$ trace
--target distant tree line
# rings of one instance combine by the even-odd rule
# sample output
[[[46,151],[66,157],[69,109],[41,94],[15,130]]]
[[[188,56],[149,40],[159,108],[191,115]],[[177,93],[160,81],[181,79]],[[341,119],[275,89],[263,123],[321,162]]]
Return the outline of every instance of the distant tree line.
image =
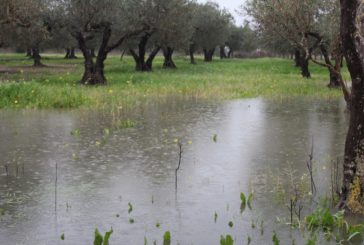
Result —
[[[153,67],[153,61],[157,54],[162,53],[164,57],[163,68],[177,68],[172,55],[177,51],[189,54],[191,65],[196,63],[195,56],[196,52],[203,53],[205,62],[211,62],[216,50],[220,49],[220,58],[232,57],[235,50],[252,50],[256,48],[253,32],[248,25],[241,27],[236,26],[230,13],[215,3],[199,4],[191,0],[1,0],[3,6],[0,10],[0,47],[20,48],[27,51],[27,56],[33,58],[35,66],[43,66],[40,54],[40,50],[47,48],[65,49],[65,59],[77,59],[75,49],[81,50],[84,61],[84,73],[80,83],[91,85],[107,83],[104,73],[105,61],[111,51],[118,50],[129,54],[134,58],[136,71],[151,71]]]

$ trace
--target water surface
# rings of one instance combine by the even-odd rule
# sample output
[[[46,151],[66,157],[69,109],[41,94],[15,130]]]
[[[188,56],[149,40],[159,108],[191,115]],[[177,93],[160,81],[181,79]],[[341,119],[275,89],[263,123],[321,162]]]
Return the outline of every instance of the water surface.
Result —
[[[143,244],[146,237],[150,245],[156,240],[160,245],[165,231],[171,231],[173,244],[219,244],[220,235],[231,234],[239,244],[246,244],[249,235],[252,239],[252,244],[267,244],[271,242],[273,230],[277,231],[284,245],[292,240],[288,231],[275,223],[278,217],[283,218],[289,215],[287,208],[276,199],[274,176],[282,175],[285,179],[284,171],[293,171],[297,178],[307,172],[306,164],[313,140],[314,144],[315,176],[320,196],[329,193],[331,160],[342,157],[347,125],[345,106],[342,100],[319,100],[295,99],[284,101],[273,101],[261,99],[241,100],[226,102],[207,102],[190,99],[167,98],[143,103],[132,109],[121,108],[119,113],[87,111],[0,111],[0,207],[4,215],[0,217],[0,236],[2,245],[23,244],[92,244],[95,227],[104,232],[112,227],[114,231],[111,240],[112,244]],[[254,191],[253,209],[240,213],[240,192],[248,194]],[[178,177],[178,191],[175,190],[175,169],[177,165],[179,150],[175,139],[182,139],[183,145],[182,164]],[[128,119],[135,121],[135,126],[131,128],[116,128],[119,122]],[[55,181],[56,163],[58,167],[57,207],[55,212]],[[261,234],[260,224],[264,219],[264,234]],[[133,211],[128,214],[128,203],[132,203]],[[235,224],[231,229],[227,224],[231,221]],[[214,217],[215,212],[219,215],[215,224]],[[65,241],[61,241],[60,236],[65,233]],[[252,228],[252,223],[256,223],[256,229]],[[217,134],[217,141],[212,140]]]

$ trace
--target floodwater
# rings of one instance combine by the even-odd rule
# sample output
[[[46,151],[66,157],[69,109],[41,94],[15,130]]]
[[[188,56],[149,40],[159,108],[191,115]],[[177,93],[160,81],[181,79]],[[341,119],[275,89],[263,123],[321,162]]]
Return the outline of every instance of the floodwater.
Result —
[[[237,244],[247,244],[249,236],[254,244],[271,244],[273,231],[277,232],[282,244],[291,244],[293,239],[302,242],[295,232],[291,234],[283,220],[290,216],[284,201],[277,197],[277,176],[281,176],[284,187],[289,173],[298,178],[307,173],[306,162],[314,142],[314,176],[320,197],[330,192],[330,162],[342,157],[348,119],[343,100],[318,100],[296,99],[277,101],[257,99],[222,102],[209,102],[192,99],[178,99],[170,97],[141,103],[132,109],[121,108],[119,113],[101,112],[81,110],[71,111],[0,111],[0,224],[0,245],[27,244],[92,244],[95,227],[103,233],[113,228],[110,244],[144,244],[145,238],[149,244],[162,244],[163,233],[171,231],[172,244],[219,244],[221,235],[231,234]],[[247,194],[254,192],[253,208],[240,212],[240,192]],[[175,142],[177,138],[183,141],[182,163],[178,175],[178,189],[175,188],[175,169],[178,163],[179,148]],[[115,122],[128,119],[135,121],[135,126],[131,128],[115,128]],[[309,212],[310,207],[305,207],[303,212]],[[66,238],[63,242],[60,237],[63,233]],[[232,220],[233,227],[227,225]]]

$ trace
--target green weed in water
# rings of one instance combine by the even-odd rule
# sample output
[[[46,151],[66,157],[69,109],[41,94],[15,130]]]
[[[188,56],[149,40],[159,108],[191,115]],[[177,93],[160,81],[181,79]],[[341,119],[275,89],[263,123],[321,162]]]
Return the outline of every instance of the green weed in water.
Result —
[[[76,129],[72,131],[71,132],[70,134],[75,137],[79,137],[80,135],[80,130],[78,129]]]
[[[61,234],[60,238],[62,239],[60,240],[65,240],[65,234],[63,234],[65,233]]]
[[[240,210],[242,214],[245,210],[246,208],[247,201],[246,197],[244,193],[241,193],[240,195],[241,203]]]
[[[274,245],[280,245],[280,241],[275,231],[273,234],[272,240]]]
[[[129,207],[128,211],[129,215],[133,210],[133,207],[131,203],[129,201],[128,206]]]
[[[228,225],[231,229],[234,225],[234,224],[231,220],[228,224]]]
[[[117,128],[122,129],[126,129],[135,127],[136,123],[133,121],[129,119],[126,120],[122,121],[119,121],[116,126]]]
[[[166,231],[163,237],[163,245],[171,245],[171,234],[168,230],[167,233]]]
[[[250,210],[252,209],[252,202],[254,197],[253,193],[249,193],[251,194],[249,195],[247,200],[247,204]]]
[[[113,232],[113,231],[112,227],[111,230],[105,233],[104,237],[99,231],[98,229],[95,230],[95,234],[94,245],[109,245],[109,241],[110,237]]]
[[[213,137],[213,141],[216,143],[217,143],[218,137],[216,133]]]
[[[232,239],[231,235],[226,235],[226,237],[222,236],[221,237],[220,241],[220,245],[232,245],[234,244],[234,240]]]

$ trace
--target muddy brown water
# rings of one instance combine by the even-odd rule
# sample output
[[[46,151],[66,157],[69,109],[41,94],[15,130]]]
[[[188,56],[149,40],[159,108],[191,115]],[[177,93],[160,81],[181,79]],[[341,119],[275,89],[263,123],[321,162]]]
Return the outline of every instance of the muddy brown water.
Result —
[[[144,244],[145,237],[150,245],[155,241],[161,245],[164,232],[171,231],[173,244],[219,244],[221,235],[231,234],[238,244],[246,244],[249,236],[254,244],[271,244],[273,231],[277,232],[282,244],[290,244],[293,238],[299,243],[305,241],[295,232],[290,232],[286,225],[276,223],[289,216],[287,207],[276,198],[274,177],[288,168],[298,177],[307,172],[306,163],[313,139],[314,145],[315,177],[319,196],[330,192],[330,161],[342,157],[348,121],[343,100],[318,100],[296,99],[277,101],[260,99],[240,100],[224,102],[209,102],[190,99],[177,99],[172,97],[163,100],[149,101],[131,109],[124,109],[116,116],[106,112],[77,110],[73,111],[0,111],[0,212],[0,245],[23,244],[92,244],[95,227],[104,232],[113,228],[110,244]],[[240,192],[248,194],[254,191],[253,207],[240,214]],[[179,137],[183,142],[183,156],[181,168],[178,174],[178,189],[175,191],[175,171],[178,161],[178,148],[175,141]],[[115,129],[112,121],[130,119],[136,122],[135,127]],[[57,211],[55,211],[55,166],[57,162],[58,168],[57,197]],[[133,207],[132,213],[128,213],[129,202]],[[235,224],[232,228],[227,224],[231,221]],[[60,240],[61,234],[65,235],[65,241]],[[264,228],[262,235],[261,224],[262,219]],[[218,218],[214,222],[215,211]],[[213,140],[215,134],[217,141]]]

